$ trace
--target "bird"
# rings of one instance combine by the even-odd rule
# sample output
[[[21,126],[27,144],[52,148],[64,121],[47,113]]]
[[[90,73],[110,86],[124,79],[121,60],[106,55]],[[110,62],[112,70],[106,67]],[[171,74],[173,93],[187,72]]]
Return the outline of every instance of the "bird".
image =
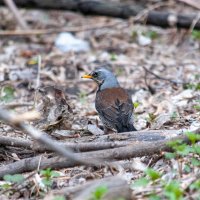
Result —
[[[95,107],[99,115],[99,117],[103,124],[104,129],[104,133],[107,134],[114,130],[118,133],[134,131],[137,131],[134,126],[133,123],[133,111],[134,109],[131,97],[125,89],[121,87],[117,79],[113,73],[109,70],[105,68],[98,68],[96,69],[90,73],[82,76],[82,78],[86,78],[91,79],[97,83],[98,87],[98,89],[96,93],[95,103]]]

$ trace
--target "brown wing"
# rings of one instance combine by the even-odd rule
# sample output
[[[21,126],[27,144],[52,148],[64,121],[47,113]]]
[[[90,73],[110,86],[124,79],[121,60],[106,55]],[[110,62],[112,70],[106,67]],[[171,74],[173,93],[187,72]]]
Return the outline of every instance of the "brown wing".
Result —
[[[118,130],[118,131],[123,130],[123,127],[127,127],[129,125],[130,121],[133,111],[133,106],[132,101],[126,90],[122,88],[118,87],[119,88],[113,88],[107,89],[100,91],[97,92],[95,104],[97,110],[99,114],[101,119],[105,126],[114,128]]]

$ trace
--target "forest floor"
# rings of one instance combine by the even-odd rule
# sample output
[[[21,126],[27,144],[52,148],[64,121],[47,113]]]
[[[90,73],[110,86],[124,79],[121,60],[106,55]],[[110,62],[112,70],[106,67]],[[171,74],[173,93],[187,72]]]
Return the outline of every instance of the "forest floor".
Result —
[[[132,96],[132,100],[135,108],[134,123],[137,130],[178,130],[183,132],[188,130],[192,131],[200,128],[200,58],[199,54],[200,48],[200,31],[188,30],[180,30],[176,28],[162,29],[157,27],[135,24],[130,20],[93,16],[84,16],[80,14],[67,11],[48,11],[33,9],[19,9],[22,15],[32,29],[53,29],[57,30],[64,27],[81,27],[73,33],[75,37],[89,42],[90,48],[87,52],[63,52],[54,44],[60,33],[22,36],[0,36],[0,81],[1,86],[0,97],[1,104],[5,106],[17,104],[11,110],[24,120],[23,112],[29,113],[34,107],[40,111],[41,118],[30,123],[39,129],[44,130],[57,140],[64,142],[88,141],[88,137],[99,137],[87,131],[89,124],[101,124],[94,105],[95,95],[97,87],[94,81],[82,80],[81,76],[100,66],[107,66],[116,74],[121,86],[127,89]],[[132,199],[199,199],[200,189],[200,157],[199,144],[193,144],[192,149],[188,150],[188,146],[173,144],[177,151],[173,154],[162,154],[126,159],[121,159],[115,168],[105,166],[99,167],[77,166],[55,170],[47,169],[42,171],[38,162],[38,170],[31,176],[32,172],[25,172],[21,175],[27,178],[20,182],[11,176],[4,177],[0,182],[0,199],[10,198],[15,199],[65,199],[62,195],[52,197],[48,192],[66,187],[76,187],[89,181],[119,175],[131,187]],[[0,144],[0,171],[2,166],[27,158],[42,155],[52,157],[53,153],[39,153],[31,149],[10,146]],[[20,29],[9,10],[4,7],[0,7],[0,30],[7,30]],[[32,139],[20,130],[4,123],[0,123],[0,136],[12,137],[31,141]],[[164,9],[180,11],[184,13],[198,11],[187,6],[174,4]],[[99,199],[108,192],[106,187],[99,187],[91,195],[90,199]],[[57,113],[58,104],[62,104],[68,115],[63,116],[65,121],[59,122]],[[33,112],[30,121],[36,116]],[[91,28],[101,24],[100,28]],[[41,65],[38,69],[39,61],[41,57]],[[126,200],[130,197],[121,196]],[[113,25],[107,27],[108,23]],[[83,29],[87,26],[88,30]]]

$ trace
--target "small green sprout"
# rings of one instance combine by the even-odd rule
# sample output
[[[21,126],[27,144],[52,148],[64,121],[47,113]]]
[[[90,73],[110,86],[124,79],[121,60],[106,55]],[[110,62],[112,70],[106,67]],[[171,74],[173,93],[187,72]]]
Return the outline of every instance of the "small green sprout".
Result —
[[[98,186],[95,190],[96,191],[92,192],[92,198],[91,196],[90,200],[101,200],[108,191],[108,190],[107,186],[103,185],[102,186]]]
[[[44,184],[45,185],[49,187],[51,187],[53,183],[53,180],[51,180],[55,177],[61,176],[59,174],[59,173],[52,170],[50,169],[52,168],[48,168],[45,170],[41,170],[40,173],[43,177],[42,181]]]

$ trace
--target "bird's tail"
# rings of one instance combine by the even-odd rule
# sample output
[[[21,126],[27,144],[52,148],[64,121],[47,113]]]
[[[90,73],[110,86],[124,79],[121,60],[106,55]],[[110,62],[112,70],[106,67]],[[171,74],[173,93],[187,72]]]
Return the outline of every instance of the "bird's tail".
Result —
[[[137,131],[137,129],[132,125],[134,124],[130,124],[127,126],[123,126],[119,128],[121,129],[118,129],[118,133],[125,132]]]

